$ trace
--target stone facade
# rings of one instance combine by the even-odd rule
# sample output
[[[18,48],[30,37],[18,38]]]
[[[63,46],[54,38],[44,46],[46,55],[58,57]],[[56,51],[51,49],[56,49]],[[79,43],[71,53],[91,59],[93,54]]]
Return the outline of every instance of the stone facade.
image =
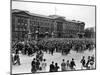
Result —
[[[38,35],[38,37],[43,38],[48,35],[48,37],[52,37],[52,36],[56,38],[69,38],[74,37],[74,38],[78,36],[78,33],[84,33],[84,29],[85,23],[83,22],[72,20],[66,20],[65,17],[61,16],[55,15],[46,16],[37,14],[31,13],[27,11],[24,11],[15,9],[13,10],[12,11],[12,40],[23,40],[28,38],[29,39],[35,39],[35,36]]]

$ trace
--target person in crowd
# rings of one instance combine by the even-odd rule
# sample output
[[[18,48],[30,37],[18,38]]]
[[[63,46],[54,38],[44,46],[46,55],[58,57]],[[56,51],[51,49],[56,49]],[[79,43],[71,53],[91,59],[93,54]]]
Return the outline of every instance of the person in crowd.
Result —
[[[54,70],[56,72],[58,72],[58,70],[60,67],[59,68],[58,63],[55,63]]]
[[[92,57],[88,56],[88,59],[86,63],[86,68],[89,69],[90,69],[90,63],[91,59],[90,58]]]
[[[94,59],[94,55],[92,55],[90,59],[90,69],[93,69],[94,67],[94,61],[95,63]]]
[[[31,63],[31,68],[32,66],[31,71],[33,73],[37,72],[36,71],[36,60],[35,57]]]
[[[66,70],[70,70],[70,64],[69,60],[67,60],[66,65]]]
[[[76,65],[73,57],[70,63],[70,66],[71,70],[75,70],[75,67]]]
[[[18,53],[16,53],[14,57],[14,65],[19,64],[17,65],[21,65],[20,62],[20,58]]]
[[[66,71],[66,64],[64,59],[62,60],[63,62],[61,64],[61,69],[62,71]]]
[[[90,46],[90,45],[94,45],[95,43],[93,41],[87,40],[41,40],[43,41],[39,41],[37,44],[31,43],[27,44],[29,43],[25,43],[23,47],[21,44],[17,44],[15,47],[15,51],[14,49],[15,53],[14,58],[12,58],[15,66],[15,64],[21,65],[20,64],[20,59],[18,51],[23,49],[23,54],[24,54],[26,55],[28,51],[28,55],[31,55],[32,53],[32,49],[34,49],[34,53],[36,53],[36,59],[31,62],[35,64],[32,66],[32,72],[36,72],[36,70],[39,70],[40,64],[41,61],[44,63],[42,64],[44,64],[41,68],[45,70],[46,68],[46,60],[45,60],[42,61],[42,60],[43,58],[43,51],[50,52],[50,54],[54,55],[54,50],[56,47],[56,52],[62,52],[63,54],[67,53],[65,54],[69,54],[70,50],[73,50],[78,52],[82,52],[82,50],[84,51],[88,49]],[[88,60],[86,61],[85,62],[85,57],[82,58],[80,62],[82,65],[82,70],[85,66],[85,68],[89,69],[91,68],[92,70],[94,63],[94,56],[88,56]],[[61,64],[61,70],[64,71],[68,70],[70,69],[75,70],[75,66],[76,66],[74,59],[72,59],[69,63],[69,59],[65,64],[65,60],[63,58],[63,62]],[[56,63],[54,67],[54,62],[53,61],[51,65],[50,63],[50,72],[58,71],[58,67],[57,69],[58,63],[57,65]],[[55,71],[55,67],[56,65],[56,70]]]
[[[28,50],[28,46],[29,45],[25,44],[25,48],[24,53],[26,55]]]
[[[39,70],[42,71],[42,69],[43,59],[40,63]]]
[[[36,62],[36,70],[39,70],[40,68],[40,61],[38,59]]]
[[[49,69],[50,72],[54,72],[55,68],[54,70],[54,62],[53,60],[51,65],[50,63],[50,71]]]
[[[42,70],[45,71],[46,70],[47,62],[46,64],[46,60],[45,58],[42,62]]]
[[[12,65],[14,65],[14,59],[15,53],[13,52],[11,56]]]
[[[51,54],[52,56],[54,52],[54,48],[52,46],[51,50]]]
[[[85,58],[85,56],[83,56],[80,62],[82,64],[81,69],[83,69],[84,68],[86,63]]]
[[[40,61],[44,60],[43,59],[43,51],[41,49],[39,55]]]
[[[28,56],[31,56],[32,54],[32,48],[30,46],[28,49]]]
[[[44,60],[43,59],[43,52],[42,51],[38,51],[36,55],[36,59],[40,61]]]
[[[94,62],[95,57],[93,56],[95,55],[92,55],[90,60]]]

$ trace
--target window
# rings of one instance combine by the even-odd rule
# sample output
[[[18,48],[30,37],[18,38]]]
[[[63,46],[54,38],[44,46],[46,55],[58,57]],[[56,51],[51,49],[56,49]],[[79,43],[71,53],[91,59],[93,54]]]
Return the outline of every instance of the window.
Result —
[[[62,31],[63,29],[63,27],[62,22],[57,22],[57,31]]]

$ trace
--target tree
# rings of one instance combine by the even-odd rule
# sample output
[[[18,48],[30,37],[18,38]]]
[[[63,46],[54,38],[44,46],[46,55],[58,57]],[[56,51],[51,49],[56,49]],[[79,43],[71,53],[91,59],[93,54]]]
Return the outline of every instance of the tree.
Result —
[[[85,32],[84,36],[87,38],[94,38],[95,34],[94,28],[93,27],[91,28],[86,28],[84,32]]]

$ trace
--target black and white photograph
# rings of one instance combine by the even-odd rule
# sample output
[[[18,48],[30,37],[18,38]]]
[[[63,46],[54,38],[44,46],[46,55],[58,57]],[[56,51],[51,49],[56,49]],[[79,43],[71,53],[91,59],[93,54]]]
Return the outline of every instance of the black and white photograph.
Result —
[[[44,2],[21,0],[12,0],[11,3],[11,28],[10,32],[11,38],[10,42],[11,42],[10,56],[11,62],[10,60],[11,66],[11,74],[30,74],[41,73],[60,72],[76,71],[91,70],[96,70],[96,6],[94,5],[86,5],[76,4],[58,3],[48,2]]]

